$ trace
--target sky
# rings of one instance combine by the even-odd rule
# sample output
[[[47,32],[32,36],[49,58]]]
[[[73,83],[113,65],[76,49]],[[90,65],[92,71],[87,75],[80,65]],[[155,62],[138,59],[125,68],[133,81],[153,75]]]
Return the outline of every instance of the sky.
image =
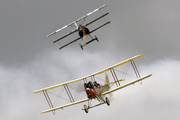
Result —
[[[180,37],[180,16],[179,12],[180,0],[118,0],[95,0],[91,1],[85,0],[33,0],[29,1],[13,0],[2,0],[0,6],[0,84],[0,96],[1,100],[0,105],[0,118],[3,120],[27,120],[36,119],[40,120],[73,119],[86,120],[95,119],[120,119],[127,120],[132,119],[136,120],[143,119],[150,120],[154,119],[163,120],[167,120],[171,119],[176,120],[180,120],[180,93],[180,83],[179,79],[180,65],[179,41]],[[38,89],[68,81],[88,75],[139,54],[143,54],[143,57],[136,60],[136,64],[141,75],[154,74],[149,78],[144,80],[142,85],[138,84],[132,85],[113,93],[113,99],[110,106],[105,105],[91,109],[88,114],[81,110],[83,104],[72,106],[62,110],[57,110],[55,116],[50,113],[40,114],[40,112],[49,108],[44,98],[43,94],[32,94],[32,92]],[[99,38],[99,42],[93,42],[86,46],[83,51],[79,46],[80,40],[74,43],[61,50],[58,49],[63,42],[54,44],[53,41],[57,39],[55,35],[46,39],[46,35],[83,16],[104,4],[108,4],[108,6],[102,10],[103,14],[107,12],[111,13],[103,20],[99,21],[88,27],[90,30],[106,21],[111,21],[111,23],[92,34]],[[73,35],[64,40],[68,41],[75,39],[79,35]],[[89,17],[89,19],[93,19],[97,17],[98,13]],[[63,30],[57,37],[64,35]]]

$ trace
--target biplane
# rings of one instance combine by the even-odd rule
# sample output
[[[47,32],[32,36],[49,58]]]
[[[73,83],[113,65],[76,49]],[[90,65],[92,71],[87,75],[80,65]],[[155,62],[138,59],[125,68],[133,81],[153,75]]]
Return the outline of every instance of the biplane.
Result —
[[[87,113],[88,113],[89,109],[100,105],[107,104],[109,107],[110,103],[110,99],[107,96],[107,95],[120,89],[124,88],[137,82],[141,82],[139,83],[143,82],[141,81],[151,76],[152,74],[147,75],[143,77],[141,77],[135,64],[134,60],[138,58],[144,56],[142,55],[138,55],[121,62],[120,62],[114,65],[99,71],[81,78],[66,82],[52,86],[37,90],[32,93],[38,93],[43,92],[44,95],[50,107],[51,108],[40,113],[44,113],[52,111],[53,113],[58,109],[62,109],[66,107],[81,103],[86,102],[88,102],[87,105],[85,104],[82,109],[83,110]],[[59,88],[61,87],[66,91],[67,95],[69,98],[70,103],[63,105],[57,106],[59,107],[54,107],[49,96],[47,91],[51,90],[52,89]],[[119,79],[114,69],[121,66],[125,64],[129,64],[132,65],[132,71],[135,72],[135,77],[137,77],[137,79],[127,83],[123,85],[120,84],[121,81],[124,81],[124,79]],[[86,93],[86,97],[84,100],[84,98],[80,100],[75,100],[73,95],[70,89],[69,90],[70,85],[78,82],[82,82],[83,88],[85,90],[82,90]],[[105,76],[104,84],[99,84],[97,81],[96,76],[100,74],[104,74]],[[90,104],[92,100],[96,100],[96,102],[99,102],[95,105],[92,105]],[[114,81],[110,81],[110,76],[108,76],[107,72],[108,72],[112,75],[111,78],[115,80]],[[112,87],[115,83],[116,85],[113,89]],[[86,79],[90,78],[90,80],[89,81]]]
[[[96,12],[107,6],[107,4],[106,4],[102,6],[89,13],[82,17],[69,24],[68,24],[61,28],[53,32],[46,36],[47,37],[49,37],[61,31],[66,28],[70,27],[70,25],[73,29],[72,31],[61,37],[54,41],[53,43],[55,43],[69,36],[74,33],[78,32],[79,33],[79,37],[77,39],[70,41],[72,42],[67,43],[59,48],[60,49],[61,49],[81,39],[82,39],[82,43],[80,44],[79,44],[82,50],[83,50],[83,47],[88,44],[94,41],[95,40],[99,41],[98,40],[98,38],[96,36],[92,37],[91,34],[92,33],[106,25],[110,23],[110,21],[109,21],[94,29],[90,31],[87,27],[89,25],[93,23],[102,18],[105,18],[109,13],[102,14],[101,16],[89,22],[86,22],[86,18]],[[78,23],[80,20],[84,20],[84,22],[85,23],[77,25],[79,24]]]

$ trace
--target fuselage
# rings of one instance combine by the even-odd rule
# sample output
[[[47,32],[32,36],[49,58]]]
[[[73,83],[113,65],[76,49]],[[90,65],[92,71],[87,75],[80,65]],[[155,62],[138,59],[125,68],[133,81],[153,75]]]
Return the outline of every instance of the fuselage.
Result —
[[[79,36],[82,37],[83,37],[90,33],[89,29],[84,26],[80,24],[78,30],[79,28]]]
[[[95,81],[92,83],[90,80],[88,83],[84,83],[84,87],[87,95],[87,97],[93,99],[91,98],[96,98],[97,96],[101,96],[102,93],[109,90],[110,86],[109,85],[109,78],[107,74],[105,72],[105,78],[104,85],[101,85]]]
[[[88,98],[92,99],[98,97],[96,96],[101,96],[102,93],[108,90],[109,90],[109,85],[102,85],[98,84],[98,86],[93,84],[91,83],[93,82],[90,82],[84,85],[86,93]]]
[[[95,89],[93,89],[85,88],[85,90],[87,94],[88,98],[95,98],[97,94]]]

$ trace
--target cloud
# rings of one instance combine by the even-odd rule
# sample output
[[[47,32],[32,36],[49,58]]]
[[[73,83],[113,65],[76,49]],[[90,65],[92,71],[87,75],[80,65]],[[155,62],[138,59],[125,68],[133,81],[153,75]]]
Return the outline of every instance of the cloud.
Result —
[[[147,65],[140,64],[139,67],[141,75],[153,74],[153,76],[143,81],[143,85],[135,84],[114,93],[115,100],[111,102],[110,108],[105,105],[96,108],[90,109],[90,113],[86,114],[81,109],[83,104],[78,105],[61,110],[57,111],[55,116],[50,113],[44,114],[38,114],[43,110],[49,108],[42,94],[31,94],[34,90],[56,84],[73,79],[87,75],[109,66],[117,62],[118,59],[111,59],[112,55],[111,54],[101,55],[98,53],[93,54],[86,52],[79,54],[77,52],[69,51],[62,53],[52,51],[51,53],[44,52],[40,54],[32,61],[25,65],[18,68],[11,68],[5,67],[1,64],[0,70],[1,74],[0,77],[1,81],[0,85],[1,91],[0,95],[1,99],[1,108],[0,110],[1,118],[9,120],[12,119],[18,120],[25,119],[56,119],[60,117],[64,119],[71,119],[75,117],[78,119],[92,119],[92,115],[97,119],[111,119],[109,118],[119,119],[119,115],[124,119],[137,119],[141,118],[146,119],[159,119],[168,120],[169,118],[178,119],[180,118],[178,115],[179,111],[179,103],[180,97],[178,91],[180,90],[179,86],[178,74],[180,62],[175,60],[160,60]],[[70,54],[70,56],[75,56],[74,59],[68,59]],[[71,116],[67,115],[71,112]],[[125,59],[119,58],[119,59],[123,60]]]
[[[87,5],[85,10],[82,11],[83,7],[80,0],[72,4],[68,2],[56,1],[52,2],[24,2],[13,4],[7,0],[1,4],[0,13],[2,17],[1,24],[1,41],[0,54],[1,58],[0,63],[0,91],[1,105],[0,113],[1,119],[12,120],[20,120],[41,119],[45,120],[54,119],[78,119],[82,120],[87,119],[159,119],[167,120],[172,119],[178,120],[180,118],[179,113],[179,78],[178,74],[179,70],[179,19],[179,1],[175,0],[169,1],[165,0],[153,1],[138,1],[134,2],[125,0],[119,1],[111,1],[108,5],[106,10],[110,12],[107,20],[111,20],[111,24],[96,32],[100,42],[93,42],[88,46],[86,46],[84,52],[79,48],[78,43],[58,51],[59,44],[53,44],[54,37],[47,39],[43,39],[48,33],[68,23],[98,7],[102,5],[102,0],[97,1],[96,4],[90,1],[82,2]],[[57,111],[55,116],[50,113],[46,114],[38,114],[43,110],[49,108],[42,94],[31,94],[34,90],[81,77],[95,72],[139,53],[143,53],[145,55],[137,61],[137,65],[142,76],[148,74],[153,74],[153,76],[143,81],[143,85],[136,84],[123,89],[113,94],[115,98],[110,107],[104,105],[90,110],[90,114],[86,114],[81,109],[83,104],[67,108],[67,109]],[[63,17],[65,14],[70,16]]]

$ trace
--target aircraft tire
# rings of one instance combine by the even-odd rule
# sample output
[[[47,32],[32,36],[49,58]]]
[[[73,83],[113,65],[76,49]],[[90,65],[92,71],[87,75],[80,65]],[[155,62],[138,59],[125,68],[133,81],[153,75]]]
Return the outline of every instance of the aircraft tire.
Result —
[[[105,99],[108,106],[110,106],[110,102],[107,96]]]
[[[80,44],[79,44],[82,50],[83,50],[83,46]]]
[[[88,112],[88,108],[85,104],[84,106],[84,109],[87,114]]]
[[[95,39],[97,40],[98,43],[100,41],[98,39],[95,35]]]

